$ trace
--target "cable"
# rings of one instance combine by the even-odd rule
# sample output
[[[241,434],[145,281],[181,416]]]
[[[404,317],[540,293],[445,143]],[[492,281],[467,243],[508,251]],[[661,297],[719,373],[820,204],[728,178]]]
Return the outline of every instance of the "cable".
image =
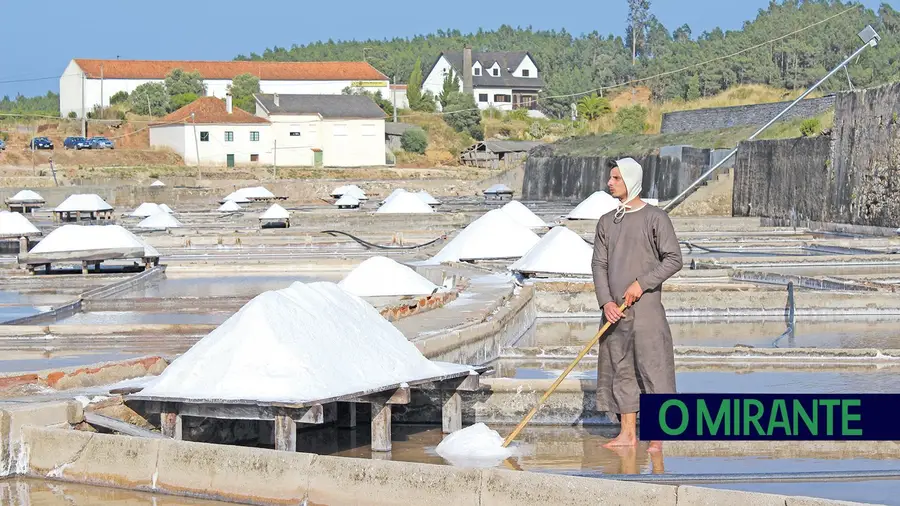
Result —
[[[384,246],[368,242],[346,232],[334,230],[325,230],[320,233],[332,235],[338,234],[346,236],[352,239],[362,245],[368,248],[373,248],[387,250],[410,250],[417,249],[429,246],[439,241],[446,239],[448,234],[445,234],[435,239],[419,245],[409,246]]]

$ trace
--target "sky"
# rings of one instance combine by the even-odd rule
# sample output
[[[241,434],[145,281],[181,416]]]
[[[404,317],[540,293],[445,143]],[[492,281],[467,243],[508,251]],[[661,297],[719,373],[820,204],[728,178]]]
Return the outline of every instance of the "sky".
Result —
[[[453,2],[423,2],[419,0],[393,0],[387,3],[350,0],[315,2],[292,0],[271,0],[261,3],[231,0],[157,0],[153,2],[130,0],[94,0],[85,5],[49,0],[37,12],[30,1],[1,0],[3,25],[0,29],[0,96],[21,94],[31,96],[58,90],[58,80],[71,58],[205,60],[229,60],[240,54],[261,53],[267,48],[301,45],[320,40],[356,40],[410,37],[443,29],[458,29],[464,33],[495,29],[504,24],[539,29],[565,29],[574,36],[595,31],[623,36],[627,14],[627,0],[519,0],[489,8],[483,0],[457,0]],[[650,10],[671,31],[685,23],[690,24],[694,37],[717,26],[725,30],[740,29],[744,21],[753,19],[769,0],[651,0]],[[862,0],[865,6],[876,11],[881,0]],[[900,0],[884,2],[896,7]]]

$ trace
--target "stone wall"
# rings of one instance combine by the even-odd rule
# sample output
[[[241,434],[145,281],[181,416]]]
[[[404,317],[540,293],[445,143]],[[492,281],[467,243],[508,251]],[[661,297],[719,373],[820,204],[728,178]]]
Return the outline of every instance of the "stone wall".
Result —
[[[773,118],[791,102],[790,101],[764,104],[700,109],[667,113],[663,115],[661,126],[661,134],[713,130],[741,126],[761,126]],[[782,117],[781,121],[799,118],[808,118],[817,116],[834,105],[835,99],[833,95],[818,98],[803,100]]]

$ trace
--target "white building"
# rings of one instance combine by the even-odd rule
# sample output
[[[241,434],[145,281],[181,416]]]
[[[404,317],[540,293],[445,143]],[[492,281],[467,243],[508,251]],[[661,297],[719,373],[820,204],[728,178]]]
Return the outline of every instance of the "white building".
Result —
[[[149,82],[163,82],[165,77],[170,71],[179,68],[187,72],[197,71],[203,77],[207,95],[224,98],[228,86],[236,75],[248,73],[260,77],[260,90],[265,93],[304,94],[340,94],[345,87],[353,87],[373,92],[381,91],[382,95],[389,99],[389,78],[365,62],[278,62],[256,61],[188,61],[120,60],[72,59],[60,78],[60,114],[65,117],[72,111],[80,118],[96,105],[108,106],[110,97],[120,91],[132,92],[137,86]]]
[[[385,165],[384,113],[370,97],[355,95],[270,95],[258,94],[255,115],[234,107],[229,96],[224,100],[213,97],[203,97],[150,125],[150,147],[168,147],[181,155],[187,165],[225,166],[261,164],[288,167],[311,166],[350,167]]]
[[[442,52],[422,83],[422,91],[430,91],[437,97],[442,91],[445,77],[450,70],[459,77],[460,91],[472,93],[479,108],[484,109],[491,107],[502,110],[511,110],[519,108],[537,109],[536,100],[544,85],[538,66],[529,52],[473,52],[468,47],[462,52]]]
[[[385,113],[370,97],[359,95],[302,95],[256,94],[256,115],[271,122],[272,134],[277,141],[277,164],[287,166],[307,166],[318,165],[336,167],[381,166],[386,164],[385,129]]]

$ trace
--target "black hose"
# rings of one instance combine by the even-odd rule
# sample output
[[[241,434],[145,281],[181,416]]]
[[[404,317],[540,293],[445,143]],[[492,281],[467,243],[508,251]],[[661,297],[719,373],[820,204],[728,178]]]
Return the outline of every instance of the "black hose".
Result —
[[[723,250],[710,248],[697,245],[693,243],[685,241],[679,241],[679,244],[684,245],[688,248],[689,253],[692,253],[695,248],[701,251],[710,253],[734,254],[739,255],[764,256],[809,256],[802,253],[780,253],[760,251]]]
[[[346,232],[334,230],[327,230],[320,233],[332,235],[338,234],[347,236],[368,249],[373,248],[387,250],[410,250],[417,249],[429,246],[447,238],[447,233],[437,238],[422,244],[410,246],[385,246],[371,243]]]

